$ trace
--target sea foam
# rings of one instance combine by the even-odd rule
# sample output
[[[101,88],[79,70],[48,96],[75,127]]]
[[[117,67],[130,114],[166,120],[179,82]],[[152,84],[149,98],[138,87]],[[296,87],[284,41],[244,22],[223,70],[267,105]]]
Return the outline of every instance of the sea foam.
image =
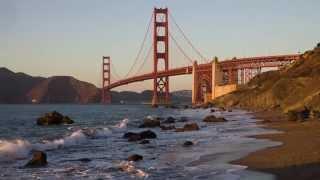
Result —
[[[65,137],[53,140],[46,140],[39,143],[35,143],[33,144],[26,140],[21,139],[11,140],[0,140],[0,161],[10,161],[28,158],[32,150],[38,150],[42,151],[51,150],[57,149],[65,147],[72,146],[84,143],[90,139],[105,138],[111,135],[113,131],[121,130],[126,128],[129,121],[128,119],[124,119],[111,128],[106,127],[102,128],[89,128],[79,129],[66,136]]]

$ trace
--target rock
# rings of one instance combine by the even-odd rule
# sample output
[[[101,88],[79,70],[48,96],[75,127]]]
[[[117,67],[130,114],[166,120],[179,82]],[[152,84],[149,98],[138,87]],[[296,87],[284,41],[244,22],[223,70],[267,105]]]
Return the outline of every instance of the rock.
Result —
[[[227,109],[227,112],[232,112],[232,109]]]
[[[140,137],[141,135],[142,139],[152,139],[157,138],[157,136],[153,131],[147,130],[148,131],[144,131],[140,132]]]
[[[215,109],[211,109],[210,112],[213,112],[211,113],[215,112]]]
[[[149,144],[150,142],[150,141],[146,139],[141,141],[140,140],[139,144]]]
[[[176,119],[170,116],[171,117],[168,117],[165,121],[161,122],[165,124],[175,123],[175,121]]]
[[[320,119],[320,112],[315,110],[311,111],[311,112],[310,116],[314,119]]]
[[[309,109],[306,106],[304,109],[300,111],[294,110],[292,110],[287,113],[287,117],[289,121],[306,121],[309,117],[310,119],[310,114],[311,114]]]
[[[171,130],[175,129],[175,126],[165,126],[161,125],[160,128],[163,130]]]
[[[86,163],[93,161],[92,160],[88,158],[82,158],[77,161],[80,161]]]
[[[188,105],[184,105],[183,107],[184,109],[188,109],[190,107]]]
[[[138,133],[128,132],[124,134],[123,138],[129,139],[127,140],[131,142],[132,141],[137,141],[142,140],[142,138],[140,134]]]
[[[216,122],[227,122],[227,120],[225,118],[221,117],[217,117],[213,115],[208,115],[210,116],[206,116],[203,120],[203,122],[211,122],[209,123]]]
[[[25,165],[25,167],[30,168],[42,167],[47,165],[47,157],[45,153],[41,151],[35,151],[34,150],[33,155],[32,159]]]
[[[187,122],[188,120],[188,118],[183,116],[182,118],[181,116],[179,122]]]
[[[185,141],[183,145],[183,146],[188,147],[193,145],[195,144],[191,141]]]
[[[185,124],[183,128],[177,128],[176,131],[177,132],[193,131],[196,131],[200,129],[198,125],[196,124],[198,123],[192,123],[188,124]]]
[[[63,123],[68,124],[72,124],[75,122],[68,116],[64,116],[63,119]]]
[[[179,109],[179,107],[174,105],[167,105],[166,108],[177,109]]]
[[[52,112],[48,113],[47,113],[43,116],[37,119],[37,125],[43,125],[41,126],[48,125],[53,125],[68,124],[72,124],[75,122],[67,116],[63,116],[63,115],[55,111]]]
[[[139,141],[145,139],[152,139],[157,138],[157,135],[153,132],[149,130],[145,131],[143,131],[139,133],[128,132],[123,135],[123,138],[129,139],[127,140],[131,142],[134,141]]]
[[[146,118],[145,120],[144,118],[143,124],[140,125],[139,128],[150,128],[159,127],[160,125],[160,120],[156,119],[156,120]]]
[[[138,154],[134,154],[130,156],[126,159],[129,161],[138,161],[143,160],[143,156],[142,156]]]

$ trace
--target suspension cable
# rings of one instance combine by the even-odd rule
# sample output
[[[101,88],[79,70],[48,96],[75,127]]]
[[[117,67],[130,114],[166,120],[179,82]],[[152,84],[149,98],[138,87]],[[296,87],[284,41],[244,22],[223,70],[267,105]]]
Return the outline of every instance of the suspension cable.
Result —
[[[144,57],[144,61],[143,62],[138,69],[138,70],[134,75],[134,76],[138,75],[138,74],[144,66],[147,61],[149,56],[150,56],[152,49],[152,45],[151,45],[148,50],[146,56]]]
[[[135,58],[134,61],[134,62],[130,68],[128,72],[124,77],[125,78],[127,78],[132,71],[135,66],[136,65],[141,54],[147,38],[148,34],[149,34],[152,21],[153,17],[153,12],[152,15],[148,23],[147,29],[145,35],[144,33],[144,37],[139,49],[138,53]]]
[[[113,64],[114,63],[110,63],[111,65],[112,71],[110,72],[113,72],[114,77],[118,78],[116,79],[121,79],[121,75],[120,77],[119,75],[116,70],[116,69]]]
[[[177,41],[170,32],[169,35],[173,41],[176,46],[177,46],[179,51],[183,54],[184,57],[185,55],[185,59],[186,57],[189,61],[189,62],[193,63],[193,61],[191,57],[187,55],[188,54],[184,51],[183,50],[180,45],[179,45]]]
[[[171,19],[172,19],[175,25],[178,29],[184,38],[194,51],[206,62],[208,62],[206,58],[202,55],[200,51],[196,48],[195,47],[191,42],[191,41],[186,35],[183,31],[182,29],[178,24],[171,13],[169,11],[169,15]]]

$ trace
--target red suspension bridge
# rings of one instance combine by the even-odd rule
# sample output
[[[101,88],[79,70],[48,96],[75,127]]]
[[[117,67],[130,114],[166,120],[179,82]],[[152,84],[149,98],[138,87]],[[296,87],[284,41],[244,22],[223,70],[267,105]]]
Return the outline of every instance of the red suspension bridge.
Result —
[[[213,99],[219,96],[230,92],[236,89],[236,84],[244,84],[256,75],[262,72],[262,68],[266,68],[275,67],[279,68],[299,59],[300,54],[271,56],[267,56],[244,58],[235,58],[218,62],[217,58],[209,62],[192,43],[170,13],[167,8],[163,9],[155,8],[148,24],[147,29],[134,62],[126,75],[122,78],[118,75],[116,69],[112,65],[110,57],[103,57],[102,72],[103,87],[102,88],[102,102],[106,104],[111,103],[111,97],[110,90],[117,87],[141,81],[149,80],[153,80],[153,89],[152,106],[162,105],[170,104],[169,76],[177,76],[181,75],[192,74],[192,103],[200,103],[209,99]],[[178,41],[178,37],[174,32],[179,33],[181,39],[185,41],[186,47],[196,55],[199,60],[200,64],[192,58]],[[170,61],[169,51],[175,53],[174,66]],[[174,30],[169,28],[169,17],[173,24]],[[147,47],[147,41],[148,37],[152,37],[151,44]],[[150,73],[150,67],[146,64],[151,63],[153,69]],[[184,62],[179,64],[178,59],[182,59]],[[148,73],[142,73],[144,69],[147,69]],[[170,46],[169,41],[172,41],[174,46]],[[142,63],[139,64],[139,60],[143,60]],[[177,58],[179,54],[182,58]],[[175,47],[175,51],[171,50]]]

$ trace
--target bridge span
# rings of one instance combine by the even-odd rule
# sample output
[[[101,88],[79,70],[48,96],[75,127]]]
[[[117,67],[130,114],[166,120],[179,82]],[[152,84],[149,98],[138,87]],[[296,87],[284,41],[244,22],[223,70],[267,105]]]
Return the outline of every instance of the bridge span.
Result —
[[[192,82],[190,82],[192,89],[192,103],[194,104],[201,103],[231,92],[237,89],[237,85],[246,83],[256,75],[262,73],[262,68],[280,68],[293,62],[300,59],[300,54],[281,55],[271,56],[265,56],[241,58],[235,58],[218,62],[218,58],[214,58],[211,62],[199,64],[189,58],[189,62],[193,65],[183,67],[173,68],[169,68],[169,37],[177,44],[176,40],[169,31],[169,16],[168,9],[155,8],[144,39],[145,40],[150,27],[153,21],[153,32],[152,37],[153,41],[150,49],[153,54],[153,71],[130,77],[123,78],[117,81],[111,83],[111,64],[110,57],[103,57],[103,70],[102,76],[103,80],[102,97],[102,103],[110,103],[111,99],[110,90],[123,85],[148,80],[153,80],[153,92],[152,105],[166,104],[170,104],[169,89],[169,77],[190,74],[192,74]],[[182,33],[182,35],[199,56],[205,59],[196,48],[192,45],[176,22],[174,21],[175,24]],[[186,54],[178,44],[178,49],[182,52],[184,56],[188,58]],[[129,71],[130,72],[134,66],[136,61]],[[160,64],[165,67],[160,68]],[[138,55],[141,51],[140,48]]]

